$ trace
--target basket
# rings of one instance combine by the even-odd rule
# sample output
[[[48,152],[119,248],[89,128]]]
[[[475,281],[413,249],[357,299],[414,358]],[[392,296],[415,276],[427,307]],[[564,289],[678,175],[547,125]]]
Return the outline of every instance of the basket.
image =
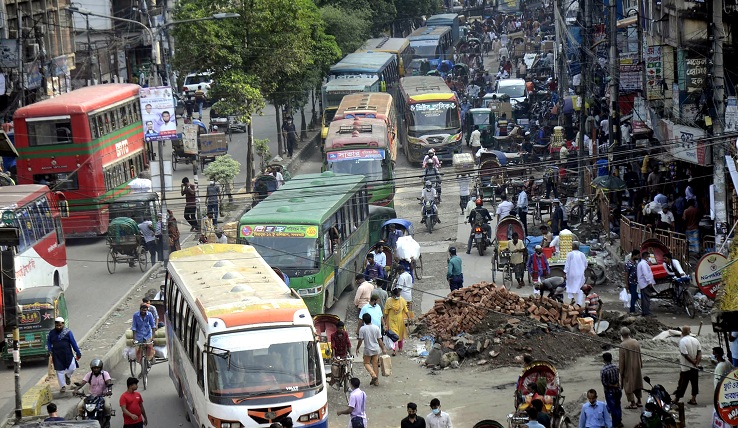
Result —
[[[554,247],[545,247],[541,249],[543,254],[545,255],[546,259],[550,259],[553,256],[555,249]]]

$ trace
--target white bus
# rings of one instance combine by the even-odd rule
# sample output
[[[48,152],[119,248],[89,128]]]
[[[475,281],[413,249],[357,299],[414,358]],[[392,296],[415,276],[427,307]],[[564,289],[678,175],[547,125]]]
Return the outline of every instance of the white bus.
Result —
[[[170,376],[185,403],[190,421],[194,427],[222,428],[265,427],[291,416],[295,426],[327,428],[327,385],[312,319],[303,301],[295,291],[291,290],[251,245],[206,244],[171,253],[165,297]]]

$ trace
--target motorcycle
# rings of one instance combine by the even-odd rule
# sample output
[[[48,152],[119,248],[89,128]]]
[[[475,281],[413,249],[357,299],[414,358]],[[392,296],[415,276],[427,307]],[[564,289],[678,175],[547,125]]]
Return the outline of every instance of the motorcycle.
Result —
[[[426,167],[424,171],[423,178],[422,182],[430,181],[432,182],[437,194],[436,200],[437,204],[441,202],[441,179],[440,174],[437,168],[433,167]]]
[[[647,428],[676,428],[679,417],[677,407],[672,401],[670,395],[661,384],[651,384],[650,376],[644,376],[643,380],[649,385],[650,389],[642,389],[649,394],[640,418],[642,427]]]
[[[435,201],[427,201],[421,198],[417,198],[421,201],[420,203],[423,207],[422,214],[423,212],[423,220],[429,233],[432,233],[433,228],[435,224],[439,222],[436,209]]]
[[[480,256],[484,256],[484,252],[486,251],[489,242],[489,238],[486,231],[484,227],[485,222],[481,220],[475,219],[473,227],[471,233],[473,236],[473,247],[476,247]]]
[[[101,428],[110,428],[111,417],[115,415],[115,410],[111,410],[111,415],[105,415],[105,403],[106,397],[112,397],[112,384],[107,387],[104,396],[91,395],[86,395],[80,392],[75,392],[75,395],[84,398],[83,410],[83,414],[76,417],[80,417],[84,420],[97,420],[99,423]],[[75,381],[75,385],[80,389],[81,385]]]

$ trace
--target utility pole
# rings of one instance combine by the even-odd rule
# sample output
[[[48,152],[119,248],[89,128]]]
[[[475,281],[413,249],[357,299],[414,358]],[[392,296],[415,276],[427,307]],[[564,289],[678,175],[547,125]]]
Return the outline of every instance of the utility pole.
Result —
[[[584,158],[585,150],[583,137],[585,133],[585,125],[587,116],[586,105],[586,100],[588,95],[590,75],[592,71],[592,57],[590,36],[592,23],[591,14],[592,6],[589,0],[583,0],[580,4],[580,11],[584,24],[582,41],[580,46],[581,90],[580,88],[581,104],[579,119],[579,131],[577,139],[578,155],[578,183],[577,196],[580,202],[580,212],[583,212],[583,200],[585,192],[585,183]]]
[[[24,49],[23,28],[21,8],[18,0],[15,0],[17,26],[18,72],[18,87],[19,97],[18,106],[21,107],[24,105],[24,67],[23,69],[24,61]]]
[[[566,47],[567,41],[566,33],[567,31],[566,27],[561,24],[563,20],[564,10],[564,5],[558,0],[554,0],[554,14],[556,33],[556,47],[554,51],[556,56],[555,61],[556,66],[555,75],[558,79],[559,99],[563,101],[568,91],[568,74],[566,69],[567,61],[567,51]],[[558,115],[560,120],[563,118],[563,115]]]
[[[712,23],[708,24],[708,39],[713,40],[712,70],[708,69],[708,80],[712,90],[712,103],[715,115],[712,119],[712,134],[719,137],[723,133],[724,107],[725,109],[724,96],[725,80],[723,58],[723,39],[726,35],[723,24],[723,15],[724,0],[715,0],[707,3],[708,7],[712,7]],[[715,242],[718,246],[725,240],[728,231],[727,198],[725,175],[726,171],[725,148],[725,142],[717,140],[713,147],[713,175],[715,215]],[[713,112],[710,108],[710,117]]]
[[[92,84],[96,84],[95,74],[94,72],[92,60],[92,50],[91,39],[89,19],[89,15],[85,15],[86,22],[87,44],[88,63],[90,79]]]
[[[612,153],[613,149],[619,142],[618,134],[620,129],[620,123],[619,106],[618,102],[619,98],[619,66],[617,40],[617,24],[616,3],[611,1],[609,7],[609,31],[610,81],[610,108],[608,124],[609,125],[608,146],[608,161],[611,161]],[[644,63],[640,65],[644,68]]]

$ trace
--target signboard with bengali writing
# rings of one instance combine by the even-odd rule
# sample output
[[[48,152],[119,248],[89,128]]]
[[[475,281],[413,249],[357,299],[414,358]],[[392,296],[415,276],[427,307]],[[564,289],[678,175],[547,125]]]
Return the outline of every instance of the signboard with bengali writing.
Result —
[[[735,369],[719,382],[714,395],[714,407],[715,411],[722,421],[730,426],[734,426],[738,425],[738,369]]]
[[[318,227],[311,225],[242,225],[240,228],[240,236],[245,238],[254,237],[274,237],[297,238],[318,238]]]
[[[687,92],[692,92],[697,90],[701,90],[704,88],[707,75],[707,57],[699,57],[695,58],[685,58],[686,68],[686,82]]]
[[[646,68],[646,78],[647,98],[650,100],[663,98],[661,91],[661,84],[663,80],[662,50],[661,46],[649,46],[644,48],[644,60]]]
[[[695,280],[701,292],[711,299],[715,299],[720,284],[722,280],[722,269],[727,265],[728,261],[727,257],[722,254],[713,252],[705,254],[698,262],[695,272]],[[738,421],[737,415],[736,421]]]
[[[376,159],[381,160],[385,158],[385,151],[380,149],[358,149],[354,150],[347,150],[331,152],[326,153],[327,162],[336,162],[348,160],[367,159]]]
[[[620,81],[619,79],[620,86],[619,90],[627,92],[632,91],[637,91],[641,90],[641,66],[639,63],[639,57],[637,53],[624,53],[620,55],[619,63],[620,73]]]

